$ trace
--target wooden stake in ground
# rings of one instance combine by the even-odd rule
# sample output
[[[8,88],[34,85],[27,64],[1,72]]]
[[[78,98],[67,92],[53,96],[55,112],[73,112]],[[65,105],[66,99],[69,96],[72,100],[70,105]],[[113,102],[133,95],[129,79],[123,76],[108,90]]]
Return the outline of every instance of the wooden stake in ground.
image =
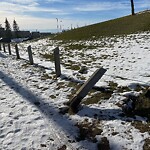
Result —
[[[33,57],[31,49],[31,46],[28,46],[27,50],[28,49],[29,60],[31,65],[33,65],[34,61],[33,62]]]
[[[61,74],[60,59],[59,49],[57,46],[54,50],[54,55],[55,67],[56,77],[59,77]]]
[[[6,52],[5,45],[5,43],[3,43],[3,48],[4,52]]]
[[[18,49],[18,45],[16,43],[15,47],[17,59],[20,59],[19,50]]]
[[[11,55],[11,48],[10,43],[8,43],[8,47],[9,55]]]
[[[1,42],[0,45],[0,52],[2,50],[1,46]]]
[[[76,93],[75,95],[70,102],[70,108],[73,112],[77,112],[78,107],[81,101],[88,93],[98,81],[104,74],[106,71],[106,69],[102,68],[98,69],[92,74],[92,75],[81,87]]]

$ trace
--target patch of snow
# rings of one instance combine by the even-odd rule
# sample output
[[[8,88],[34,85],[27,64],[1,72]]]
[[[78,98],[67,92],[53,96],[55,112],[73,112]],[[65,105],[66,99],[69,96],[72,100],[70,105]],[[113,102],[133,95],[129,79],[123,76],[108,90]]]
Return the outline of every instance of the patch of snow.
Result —
[[[117,106],[117,102],[122,102],[127,95],[132,95],[137,96],[141,93],[134,91],[137,85],[150,86],[150,64],[149,60],[150,52],[150,33],[149,33],[133,34],[122,37],[115,36],[111,38],[104,38],[99,40],[89,41],[82,41],[71,43],[70,44],[94,45],[98,47],[94,49],[71,50],[65,50],[63,43],[60,48],[62,65],[62,75],[60,78],[56,79],[54,75],[55,70],[53,61],[49,61],[41,56],[41,54],[48,54],[53,55],[53,50],[58,41],[52,41],[48,39],[44,39],[36,41],[26,41],[28,42],[18,44],[21,60],[16,60],[15,51],[15,47],[11,46],[12,56],[9,55],[0,51],[0,105],[0,149],[58,149],[65,145],[68,150],[72,149],[95,150],[97,145],[89,140],[79,141],[76,140],[79,135],[79,129],[75,126],[78,122],[82,123],[86,118],[91,122],[96,120],[100,120],[100,124],[103,134],[95,136],[99,142],[102,137],[107,137],[109,141],[111,150],[120,149],[127,149],[142,150],[145,138],[150,138],[149,132],[142,133],[137,129],[132,126],[131,122],[137,120],[146,123],[146,119],[138,116],[134,118],[126,117],[122,117],[122,112],[121,108]],[[95,70],[102,66],[108,70],[96,85],[102,87],[109,87],[109,83],[113,82],[118,84],[118,88],[128,86],[132,91],[121,93],[113,93],[109,99],[101,100],[101,97],[98,97],[101,102],[97,104],[82,105],[80,111],[75,115],[63,115],[58,112],[63,103],[69,101],[69,96],[75,88],[68,85],[68,79],[82,83],[86,80],[93,74]],[[78,65],[87,67],[87,74],[81,74],[76,70],[71,69],[72,65],[70,61]],[[30,66],[28,62],[27,46],[31,45],[35,64]]]

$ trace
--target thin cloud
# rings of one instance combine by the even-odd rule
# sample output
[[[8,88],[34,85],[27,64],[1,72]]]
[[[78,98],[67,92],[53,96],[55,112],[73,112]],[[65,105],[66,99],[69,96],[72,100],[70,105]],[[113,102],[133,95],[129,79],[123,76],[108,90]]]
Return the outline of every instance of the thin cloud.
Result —
[[[55,13],[60,11],[60,10],[52,8],[45,8],[37,6],[31,5],[33,4],[28,5],[24,5],[11,3],[7,2],[0,2],[0,6],[1,10],[6,11],[8,11],[16,13],[32,12],[53,12]]]
[[[127,3],[113,2],[92,2],[94,3],[87,4],[74,8],[76,11],[84,11],[82,12],[87,11],[102,11],[109,10],[120,9],[124,9],[128,8],[129,4]]]
[[[18,15],[20,14],[16,15],[12,14],[13,13],[2,11],[0,9],[1,18],[4,18],[0,21],[0,25],[2,23],[3,27],[4,25],[5,17],[8,16],[7,18],[9,21],[11,25],[12,25],[14,18],[15,15],[15,20],[16,19],[19,26],[21,30],[39,30],[41,31],[53,29],[57,29],[57,25],[56,18],[50,18],[46,19],[46,18],[35,17],[24,15]],[[72,24],[76,26],[78,24],[80,26],[84,25],[83,24],[83,19],[81,22],[81,20],[77,20],[70,18],[66,18],[68,19],[63,19],[61,23],[63,30],[64,28],[66,29],[70,28],[71,23]],[[85,23],[87,21],[85,20],[84,20]]]
[[[114,2],[109,1],[105,2],[92,2],[87,4],[85,1],[84,4],[80,5],[79,5],[73,9],[76,11],[81,12],[90,12],[103,11],[114,10],[118,10],[129,9],[131,4],[130,1]],[[135,3],[135,10],[136,8],[139,9],[141,8],[141,9],[145,8],[149,9],[150,7],[150,1],[148,0],[144,0],[142,1],[137,1],[133,2]]]
[[[150,1],[148,0],[144,0],[141,2],[142,1],[136,2],[135,3],[135,8],[140,8],[138,9],[143,8],[150,9]]]
[[[48,2],[65,2],[65,0],[45,0]]]
[[[13,3],[14,4],[27,5],[34,5],[34,6],[38,5],[38,0],[4,0],[6,1],[1,0],[4,2]]]
[[[53,18],[49,19],[47,19],[36,17],[29,16],[23,15],[15,15],[15,19],[16,19],[19,26],[21,30],[28,30],[32,29],[34,30],[39,29],[37,30],[47,29],[51,29],[55,28],[56,25],[54,24],[56,24],[54,19]],[[11,25],[12,25],[14,18],[14,14],[10,14],[9,12],[5,13],[7,12],[0,11],[1,15],[1,17],[3,17],[4,18],[2,22],[0,23],[3,23],[3,27],[4,25],[5,15],[10,16],[6,18],[9,20],[9,21]]]

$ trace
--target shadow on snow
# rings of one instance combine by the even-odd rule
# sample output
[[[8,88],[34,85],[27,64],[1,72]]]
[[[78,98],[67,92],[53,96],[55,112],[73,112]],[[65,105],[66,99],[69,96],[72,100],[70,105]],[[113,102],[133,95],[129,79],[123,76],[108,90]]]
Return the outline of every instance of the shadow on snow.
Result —
[[[2,58],[6,58],[8,57],[0,52],[0,57]]]
[[[25,88],[18,83],[11,77],[10,77],[6,74],[1,71],[0,72],[0,79],[12,89],[33,105],[37,107],[38,109],[46,118],[51,119],[61,128],[62,128],[70,139],[71,140],[75,140],[73,136],[71,135],[75,135],[76,132],[77,134],[77,129],[78,128],[74,127],[73,123],[64,116],[59,113],[51,103],[46,103],[42,97],[38,96],[37,96],[32,92],[28,89]],[[0,55],[1,57],[1,53]],[[62,140],[63,142],[63,139]]]

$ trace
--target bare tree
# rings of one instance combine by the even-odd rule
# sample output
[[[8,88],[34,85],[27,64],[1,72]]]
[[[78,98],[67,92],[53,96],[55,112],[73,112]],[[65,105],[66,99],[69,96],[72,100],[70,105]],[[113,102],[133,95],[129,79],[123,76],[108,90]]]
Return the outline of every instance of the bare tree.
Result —
[[[132,15],[135,15],[134,8],[134,2],[135,1],[131,0],[131,9]]]

